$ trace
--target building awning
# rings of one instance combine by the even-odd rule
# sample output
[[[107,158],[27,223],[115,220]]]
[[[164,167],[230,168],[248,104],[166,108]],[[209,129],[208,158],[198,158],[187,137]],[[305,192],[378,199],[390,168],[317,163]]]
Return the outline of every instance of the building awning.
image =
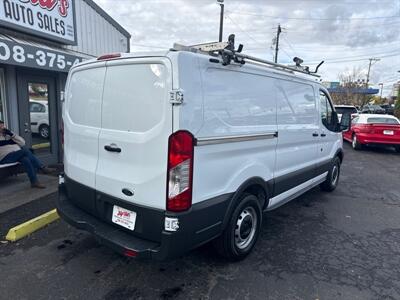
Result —
[[[8,64],[25,67],[32,68],[42,69],[61,72],[68,72],[73,65],[86,59],[92,58],[93,57],[75,51],[45,44],[4,34],[0,34],[0,63]]]

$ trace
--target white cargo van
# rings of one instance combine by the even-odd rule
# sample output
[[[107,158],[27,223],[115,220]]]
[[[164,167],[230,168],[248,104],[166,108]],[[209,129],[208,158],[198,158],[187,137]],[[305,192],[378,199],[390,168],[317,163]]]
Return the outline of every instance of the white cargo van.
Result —
[[[319,184],[325,191],[333,191],[338,183],[342,158],[342,138],[335,111],[326,88],[311,77],[288,69],[237,60],[228,63],[220,57],[185,51],[170,50],[139,55],[127,54],[108,55],[74,66],[70,71],[66,88],[63,116],[64,126],[65,174],[60,177],[60,190],[57,208],[62,218],[77,228],[91,232],[103,243],[125,256],[164,259],[177,256],[212,240],[221,254],[233,260],[242,259],[251,251],[259,235],[264,212],[276,208]]]

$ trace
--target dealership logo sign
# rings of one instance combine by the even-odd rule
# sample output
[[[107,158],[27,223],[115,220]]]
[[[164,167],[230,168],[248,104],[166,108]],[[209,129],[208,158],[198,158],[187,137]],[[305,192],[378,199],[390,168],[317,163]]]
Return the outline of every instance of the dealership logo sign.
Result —
[[[67,44],[75,44],[76,40],[76,36],[74,4],[74,0],[0,0],[0,25],[14,29],[43,37],[47,39],[55,40]]]
[[[21,2],[26,3],[30,3],[33,5],[38,5],[43,9],[47,9],[45,10],[52,11],[57,5],[60,16],[65,17],[66,17],[68,13],[69,1],[70,0],[20,0]]]

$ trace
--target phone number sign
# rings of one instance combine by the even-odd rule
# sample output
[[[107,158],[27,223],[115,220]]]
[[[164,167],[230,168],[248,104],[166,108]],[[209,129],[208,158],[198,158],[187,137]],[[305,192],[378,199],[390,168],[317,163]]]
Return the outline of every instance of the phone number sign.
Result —
[[[0,25],[16,30],[22,31],[34,35],[66,44],[76,44],[76,26],[74,4],[74,0],[0,0]]]
[[[56,51],[49,49],[38,47],[26,44],[21,44],[5,40],[0,40],[0,63],[4,63],[9,64],[27,67],[45,69],[55,71],[68,72],[72,66],[82,61],[82,58],[62,52]]]

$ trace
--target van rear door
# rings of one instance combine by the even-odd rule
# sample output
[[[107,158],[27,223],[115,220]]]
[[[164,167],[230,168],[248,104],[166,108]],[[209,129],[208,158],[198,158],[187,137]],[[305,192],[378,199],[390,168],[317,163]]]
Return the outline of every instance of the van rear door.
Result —
[[[71,179],[91,189],[95,189],[95,176],[98,160],[98,139],[101,128],[101,114],[103,85],[105,73],[105,62],[97,62],[92,64],[75,67],[70,73],[66,88],[66,95],[65,104],[63,112],[64,130],[64,166],[65,174]],[[85,199],[92,210],[94,203],[90,199]]]
[[[108,61],[105,75],[103,95],[101,129],[98,148],[99,156],[96,175],[96,190],[110,196],[132,203],[154,208],[165,209],[167,156],[168,148],[168,138],[172,131],[172,106],[169,101],[169,93],[172,88],[172,68],[169,60],[165,58],[148,57]]]

